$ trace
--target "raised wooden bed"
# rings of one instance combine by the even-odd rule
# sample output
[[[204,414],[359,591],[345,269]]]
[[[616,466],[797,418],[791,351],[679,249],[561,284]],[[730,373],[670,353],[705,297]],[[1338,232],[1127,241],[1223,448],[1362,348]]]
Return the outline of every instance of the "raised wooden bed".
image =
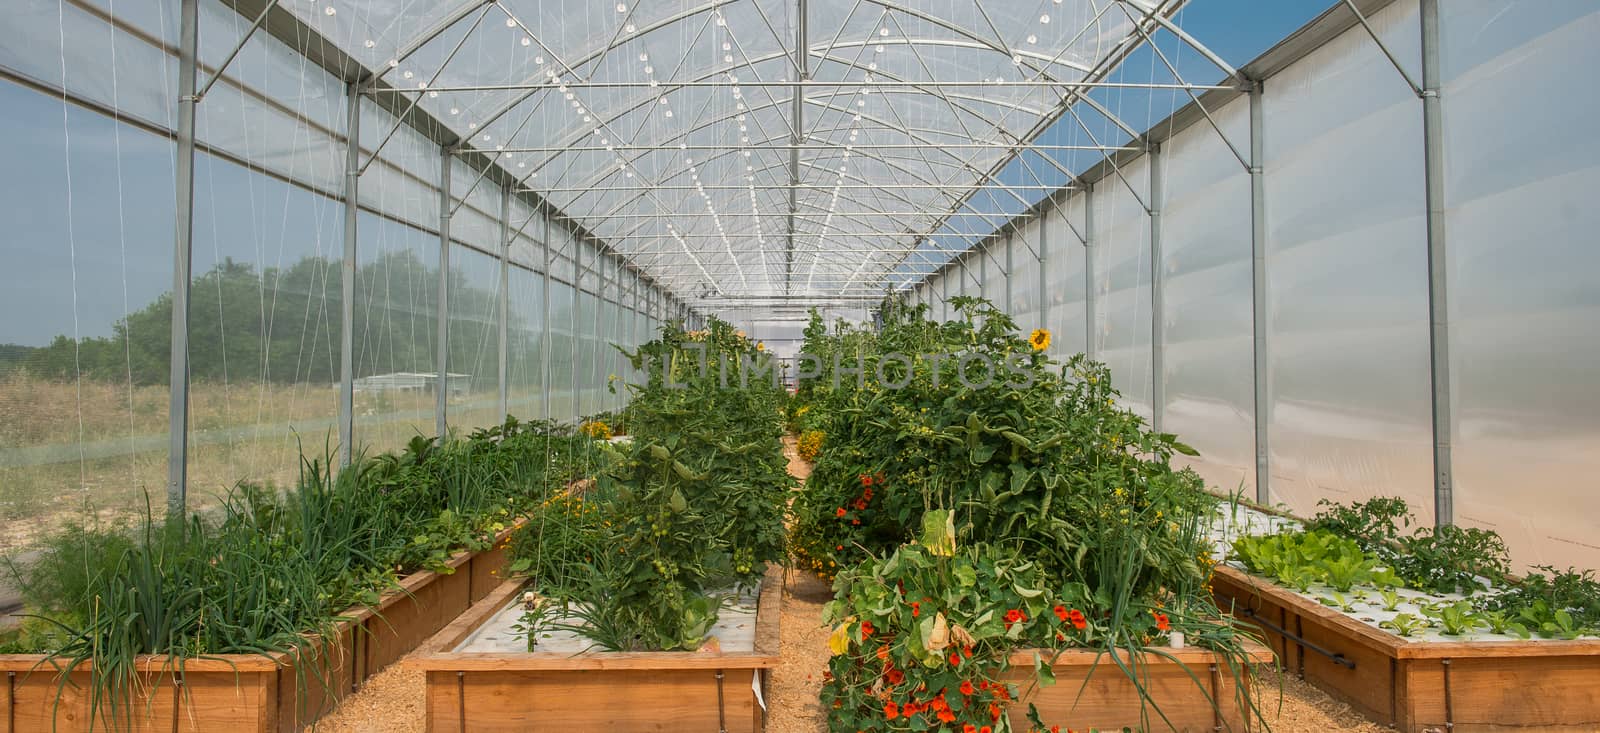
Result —
[[[1408,733],[1438,731],[1600,731],[1600,640],[1458,641],[1415,641],[1390,634],[1264,579],[1219,564],[1213,586],[1219,607],[1259,627],[1285,667],[1374,719]]]
[[[1029,731],[1028,704],[1034,704],[1045,722],[1076,730],[1121,730],[1125,728],[1190,733],[1251,730],[1255,727],[1243,696],[1250,694],[1249,683],[1255,665],[1272,662],[1273,654],[1267,647],[1247,642],[1248,663],[1241,676],[1247,687],[1240,691],[1226,661],[1210,650],[1194,648],[1157,650],[1143,654],[1132,666],[1152,701],[1147,705],[1134,684],[1106,653],[1070,649],[1053,658],[1052,669],[1057,681],[1052,687],[1038,687],[1033,669],[1034,651],[1013,653],[1007,679],[1021,687],[1020,702],[1011,706],[1008,713],[1013,730]],[[1040,659],[1052,661],[1047,650]]]
[[[426,671],[426,729],[434,733],[547,730],[629,732],[674,730],[760,733],[765,715],[754,688],[766,684],[761,671],[778,665],[779,610],[783,581],[782,568],[773,565],[766,572],[758,601],[753,652],[539,653],[436,653],[417,657],[410,663]],[[452,650],[522,590],[521,582],[506,582],[440,633],[433,646]]]
[[[103,707],[92,722],[88,664],[77,667],[63,680],[64,662],[41,655],[0,655],[0,668],[7,676],[0,722],[0,733],[51,731],[66,733],[94,730],[175,733],[181,731],[243,733],[296,733],[328,712],[361,683],[426,640],[500,584],[499,575],[507,563],[506,541],[521,522],[498,535],[489,549],[476,553],[459,553],[448,562],[454,573],[417,572],[401,580],[399,589],[384,594],[376,608],[348,608],[331,638],[326,638],[309,654],[231,655],[182,660],[151,656],[140,661],[145,687],[114,720]]]

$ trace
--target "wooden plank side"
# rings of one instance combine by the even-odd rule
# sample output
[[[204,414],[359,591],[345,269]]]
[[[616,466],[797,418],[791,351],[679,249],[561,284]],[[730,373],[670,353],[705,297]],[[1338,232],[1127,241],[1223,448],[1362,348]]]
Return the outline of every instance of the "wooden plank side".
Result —
[[[1124,728],[1198,733],[1214,731],[1219,711],[1211,702],[1212,680],[1209,664],[1192,666],[1166,662],[1141,665],[1134,669],[1140,678],[1138,686],[1118,667],[1105,662],[1094,669],[1082,664],[1053,665],[1058,683],[1045,689],[1037,685],[1031,668],[1015,667],[1006,674],[1006,679],[1022,687],[1021,701],[1011,706],[1007,714],[1014,730],[1028,730],[1028,703],[1035,705],[1045,723],[1073,729],[1120,730]],[[1244,715],[1230,688],[1225,684],[1216,694],[1223,700],[1222,715],[1227,730],[1244,730]],[[1140,685],[1150,694],[1148,704],[1139,693]]]
[[[15,689],[17,673],[9,670],[6,674],[5,711],[0,717],[0,733],[15,733],[13,721],[15,706]]]
[[[443,628],[468,609],[469,572],[458,571],[452,574],[435,576],[430,582],[413,588],[409,594],[388,601],[379,614],[365,622],[369,633],[363,643],[365,654],[365,667],[369,674],[375,674],[396,661]]]
[[[1407,644],[1397,649],[1397,659],[1429,659],[1475,657],[1555,657],[1600,656],[1600,639],[1582,639],[1568,640],[1535,638],[1527,640],[1417,642]]]
[[[498,545],[475,556],[467,566],[457,572],[465,572],[470,580],[468,603],[475,603],[494,591],[504,579],[502,575],[505,570],[508,552]]]
[[[1600,730],[1600,663],[1594,657],[1574,656],[1570,657],[1500,658],[1471,658],[1449,660],[1449,717],[1455,731],[1494,733],[1511,731],[1570,732]],[[1446,716],[1445,660],[1403,660],[1407,696],[1401,717],[1400,730],[1418,733],[1430,729],[1445,729]]]
[[[1258,588],[1243,584],[1234,576],[1218,574],[1213,580],[1214,598],[1219,608],[1252,626],[1278,658],[1280,669],[1297,669],[1294,644],[1287,637],[1260,621],[1266,621],[1280,628],[1288,628],[1289,613],[1285,607],[1277,602],[1273,596],[1261,593]]]
[[[502,583],[417,648],[418,652],[431,655],[449,655],[476,630],[522,592],[525,580],[510,580]]]
[[[461,711],[457,681],[457,673],[444,671],[430,671],[425,674],[425,731],[432,733],[463,733],[460,725]]]
[[[181,733],[208,733],[214,731],[226,731],[230,733],[272,733],[267,726],[277,716],[268,714],[271,700],[264,681],[270,677],[276,679],[275,673],[254,672],[231,676],[223,673],[185,674],[185,692],[179,712],[177,730]]]
[[[511,578],[505,569],[510,561],[510,540],[513,534],[526,524],[526,519],[522,518],[495,536],[487,549],[472,555],[466,569],[470,577],[470,590],[468,604],[475,603],[494,591],[503,581]]]
[[[41,670],[33,674],[18,676],[15,689],[14,726],[17,731],[58,731],[62,733],[89,731],[93,717],[95,730],[113,730],[131,733],[170,733],[178,709],[176,705],[176,685],[171,677],[164,678],[147,690],[145,694],[120,706],[114,714],[102,701],[99,709],[92,712],[93,700],[89,688],[90,676],[87,671],[71,673],[58,698],[57,689],[59,675]]]
[[[544,653],[476,653],[434,654],[407,660],[412,667],[432,671],[550,671],[660,671],[770,668],[779,664],[778,656],[747,653],[714,654],[701,652],[589,652],[578,654]]]
[[[1293,628],[1307,643],[1339,655],[1355,664],[1353,670],[1306,646],[1299,649],[1296,669],[1302,670],[1306,679],[1333,696],[1350,704],[1367,717],[1384,724],[1393,723],[1396,703],[1392,656],[1348,636],[1342,627],[1328,625],[1324,619],[1302,616],[1291,616],[1291,620],[1299,629]]]
[[[1084,649],[1066,649],[1054,652],[1047,649],[1024,649],[1010,653],[1009,662],[1014,666],[1032,666],[1036,653],[1043,660],[1062,667],[1102,665],[1114,665],[1115,661],[1104,651]],[[1201,666],[1208,665],[1218,659],[1218,654],[1211,650],[1199,647],[1187,646],[1181,649],[1165,647],[1152,647],[1150,651],[1142,653],[1142,659],[1156,663],[1179,662]],[[1273,661],[1274,654],[1269,648],[1248,639],[1243,642],[1245,654],[1250,662],[1260,663]]]
[[[779,641],[781,633],[781,602],[785,570],[780,564],[770,564],[763,575],[761,591],[758,599],[754,649],[756,654],[775,656],[779,655]]]
[[[340,628],[337,636],[312,647],[302,654],[285,660],[274,676],[276,729],[281,733],[294,733],[334,709],[355,687],[355,650],[358,636],[362,633],[356,625],[347,625]]]
[[[181,659],[183,668],[187,672],[250,672],[275,670],[278,664],[276,655],[249,655],[218,655],[214,657]],[[10,654],[0,656],[0,671],[15,671],[21,675],[25,673],[44,672],[64,666],[67,660],[55,659],[39,654]],[[159,674],[172,671],[181,660],[177,657],[149,655],[140,657],[138,661],[139,668],[143,673]],[[88,671],[94,666],[91,660],[75,666],[75,671]]]
[[[614,733],[640,733],[660,731],[716,730],[723,724],[730,733],[758,733],[750,708],[754,703],[746,673],[727,674],[723,681],[723,705],[719,716],[717,681],[713,670],[665,671],[497,672],[467,672],[460,682],[465,701],[466,729],[475,733],[520,732],[530,730],[608,731]],[[430,687],[444,687],[438,695],[430,688],[430,701],[439,701],[428,730],[440,733],[460,731],[459,721],[448,720],[451,706],[442,703],[457,683],[452,673],[430,673]]]

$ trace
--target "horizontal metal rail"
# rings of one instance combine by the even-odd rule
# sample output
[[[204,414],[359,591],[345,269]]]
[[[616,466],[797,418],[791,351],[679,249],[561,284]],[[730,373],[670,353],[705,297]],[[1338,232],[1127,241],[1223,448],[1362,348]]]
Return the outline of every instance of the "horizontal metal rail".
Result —
[[[897,184],[893,183],[865,184],[800,183],[794,184],[730,185],[726,184],[690,185],[665,185],[603,186],[601,193],[613,191],[722,191],[731,190],[744,191],[752,189],[787,189],[828,191],[836,188],[848,190],[920,189],[946,191],[957,186],[933,184]],[[980,188],[999,188],[1013,190],[1028,190],[1059,191],[1063,187],[1047,185],[990,183],[979,184]],[[541,193],[587,193],[596,190],[588,187],[561,187],[557,188],[527,188],[518,190]]]
[[[446,85],[409,88],[402,87],[368,88],[363,91],[370,95],[386,94],[506,91],[551,89],[562,91],[588,89],[669,88],[730,88],[739,87],[762,88],[946,88],[952,87],[1093,89],[1218,90],[1239,88],[1234,85],[1046,80],[967,80],[941,81],[841,79],[837,80],[767,81],[745,80],[733,81],[724,79],[697,81],[548,81],[513,84]]]
[[[725,151],[751,149],[776,150],[810,150],[833,151],[850,149],[856,147],[873,150],[984,149],[1010,150],[1019,148],[1036,151],[1140,151],[1144,147],[1101,145],[1031,145],[1024,143],[892,143],[888,144],[836,142],[831,143],[776,144],[766,143],[732,143],[717,145],[698,144],[570,146],[498,147],[491,151],[479,149],[462,149],[454,152],[462,154],[468,151],[480,153],[490,152],[498,154],[603,152],[612,153],[666,151]]]

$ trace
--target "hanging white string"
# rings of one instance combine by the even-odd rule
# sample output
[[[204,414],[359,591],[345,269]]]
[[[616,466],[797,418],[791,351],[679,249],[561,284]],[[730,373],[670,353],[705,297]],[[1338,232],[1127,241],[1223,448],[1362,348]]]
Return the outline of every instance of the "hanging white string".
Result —
[[[65,178],[65,209],[68,239],[72,297],[74,377],[79,456],[79,492],[88,492],[87,471],[87,461],[84,450],[85,427],[84,422],[81,366],[79,361],[81,338],[78,307],[77,256],[74,220],[74,207],[71,156],[71,137],[69,117],[71,103],[68,98],[68,75],[66,59],[65,0],[58,1],[58,41],[60,50],[59,65],[61,76],[61,89],[64,172]]]

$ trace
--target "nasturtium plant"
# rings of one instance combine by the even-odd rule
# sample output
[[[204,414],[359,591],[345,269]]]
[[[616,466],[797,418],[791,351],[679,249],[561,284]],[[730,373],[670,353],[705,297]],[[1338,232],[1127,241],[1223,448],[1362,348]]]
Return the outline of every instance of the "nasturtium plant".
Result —
[[[805,488],[794,504],[793,552],[801,566],[834,579],[836,599],[829,607],[835,653],[824,695],[832,730],[1010,730],[1000,718],[1017,691],[1008,672],[1011,654],[1076,647],[1100,650],[1116,661],[1136,658],[1178,628],[1192,644],[1237,655],[1241,638],[1215,607],[1208,590],[1211,546],[1202,529],[1215,504],[1194,473],[1169,467],[1173,456],[1193,451],[1120,407],[1106,367],[1079,357],[1059,365],[1044,353],[1048,332],[1023,336],[1009,316],[977,298],[956,298],[959,320],[939,324],[924,319],[925,309],[888,306],[877,330],[842,326],[829,336],[814,319],[804,347],[820,359],[836,359],[814,383],[801,382],[828,436]],[[1050,665],[1038,663],[1031,679],[1049,683]],[[1138,671],[1112,663],[1133,678]]]

